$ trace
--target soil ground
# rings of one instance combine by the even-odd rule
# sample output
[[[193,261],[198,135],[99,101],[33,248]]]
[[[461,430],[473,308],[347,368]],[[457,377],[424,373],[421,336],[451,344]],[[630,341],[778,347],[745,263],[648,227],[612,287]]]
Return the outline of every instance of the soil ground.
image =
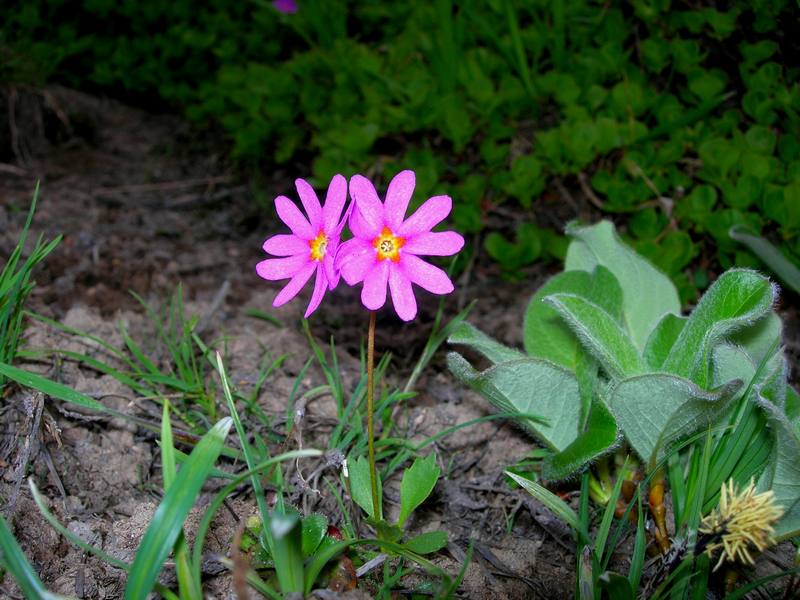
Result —
[[[232,379],[244,390],[253,388],[264,353],[289,355],[258,396],[258,404],[279,423],[286,413],[286,400],[311,350],[299,323],[309,294],[277,311],[270,304],[280,286],[260,280],[254,272],[264,238],[282,229],[271,209],[271,199],[280,193],[294,196],[289,173],[277,172],[261,178],[261,192],[233,170],[177,117],[153,114],[61,88],[17,94],[6,134],[16,145],[0,173],[0,256],[7,256],[17,240],[37,178],[42,184],[33,231],[48,238],[65,235],[58,249],[37,272],[31,309],[123,347],[120,323],[138,340],[152,339],[153,330],[131,290],[156,307],[181,284],[189,313],[201,317],[202,339],[227,351]],[[80,598],[120,598],[125,574],[72,546],[43,520],[21,476],[27,468],[58,518],[77,534],[120,559],[131,560],[158,502],[161,485],[160,459],[155,434],[128,421],[77,412],[60,403],[18,389],[1,408],[0,494],[18,540],[51,590]],[[505,485],[501,470],[533,450],[531,439],[507,422],[491,421],[457,431],[433,446],[446,475],[411,526],[419,531],[440,528],[449,532],[450,543],[435,561],[453,574],[459,570],[471,540],[475,551],[458,595],[467,598],[571,598],[574,590],[574,549],[567,529],[529,495]],[[456,283],[457,293],[446,299],[446,315],[452,316],[473,299],[479,300],[469,320],[507,344],[521,346],[521,320],[528,298],[548,274],[546,266],[530,268],[521,284],[502,281],[497,268],[478,256]],[[416,385],[417,394],[397,414],[409,438],[419,441],[448,427],[491,413],[486,402],[448,376],[442,349]],[[367,323],[355,290],[340,286],[311,319],[312,334],[321,342],[335,337],[345,383],[352,386],[359,369],[358,355]],[[28,365],[117,409],[155,423],[159,418],[159,406],[139,398],[113,378],[68,360],[45,359]],[[438,301],[427,297],[413,326],[400,323],[389,310],[380,313],[377,349],[394,355],[390,376],[397,384],[407,377],[428,336]],[[237,496],[218,516],[209,539],[208,553],[227,554],[240,522],[256,512],[252,496]],[[24,347],[98,353],[97,346],[31,320]],[[323,398],[307,404],[300,444],[324,446],[334,409],[332,400]],[[342,516],[324,488],[316,494],[312,484],[291,498],[305,510],[323,512],[336,524]],[[235,598],[227,573],[209,568],[206,590],[211,598]],[[551,225],[586,216],[586,203],[554,203]],[[271,312],[286,325],[282,327],[246,315],[249,308]],[[322,373],[312,367],[301,380],[305,390],[325,383]],[[0,582],[2,597],[22,597],[8,576]],[[786,555],[771,552],[766,558],[784,568]],[[390,505],[396,496],[397,480],[386,490]],[[336,472],[323,466],[319,472],[335,480]],[[301,469],[314,472],[319,463],[308,462]],[[199,504],[205,504],[214,490],[208,487]],[[372,591],[368,578],[360,586],[369,596]]]

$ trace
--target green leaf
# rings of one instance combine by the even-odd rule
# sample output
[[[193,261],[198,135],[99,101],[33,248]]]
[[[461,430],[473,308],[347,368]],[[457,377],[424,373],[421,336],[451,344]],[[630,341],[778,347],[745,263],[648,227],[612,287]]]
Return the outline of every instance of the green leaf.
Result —
[[[661,320],[654,330],[652,331],[645,347],[643,355],[646,363],[652,370],[660,370],[667,358],[672,347],[686,324],[687,318],[678,316],[673,314],[666,314]]]
[[[299,589],[303,590],[304,572],[302,526],[300,516],[294,513],[274,511],[268,524],[271,535],[271,550],[276,569],[282,569],[281,589],[295,592],[299,581]],[[290,582],[294,590],[287,589],[287,584],[283,581]]]
[[[352,499],[371,519],[376,520],[376,516],[374,512],[373,502],[371,490],[371,482],[369,464],[365,457],[360,456],[355,459],[350,458],[347,462],[349,485]],[[377,483],[379,504],[382,498],[382,484],[379,476]]]
[[[766,413],[775,438],[775,448],[768,467],[763,476],[759,486],[774,491],[775,503],[784,508],[784,515],[775,527],[775,540],[780,541],[797,536],[800,532],[800,431],[773,402],[759,394],[756,401]]]
[[[456,378],[476,390],[498,409],[504,412],[544,415],[547,422],[542,423],[522,418],[516,420],[545,445],[557,451],[565,449],[578,435],[581,412],[581,400],[577,381],[573,375],[561,367],[540,359],[527,358],[500,363],[482,372],[478,372],[458,353],[449,353],[447,359],[449,368]]]
[[[302,553],[303,557],[307,558],[313,554],[317,549],[326,535],[328,527],[328,519],[323,515],[315,513],[307,516],[302,519]]]
[[[448,542],[448,534],[444,531],[431,531],[420,534],[409,540],[403,544],[405,548],[415,553],[423,555],[435,552],[445,547]]]
[[[635,595],[630,582],[626,577],[614,572],[606,571],[600,575],[598,579],[601,588],[607,592],[609,598],[616,600],[635,600]]]
[[[680,376],[690,378],[703,388],[708,384],[711,353],[715,344],[732,333],[754,323],[771,309],[777,292],[768,279],[753,271],[741,269],[731,269],[723,274],[704,294],[678,337],[664,365],[665,370]]]
[[[647,374],[623,380],[611,388],[608,401],[609,407],[630,444],[643,460],[652,468],[671,443],[719,420],[728,408],[736,393],[742,386],[742,380],[734,380],[714,391],[706,391],[687,379],[667,374]]]
[[[544,298],[544,301],[555,308],[562,316],[588,351],[596,358],[611,378],[629,377],[641,373],[643,369],[643,363],[638,351],[627,334],[609,314],[597,305],[579,296],[570,294],[555,294]]]
[[[543,476],[549,480],[556,481],[568,478],[613,448],[618,443],[618,429],[613,416],[599,399],[592,403],[588,421],[584,431],[568,446],[563,451],[550,455],[545,459],[543,467]]]
[[[637,348],[643,349],[650,333],[663,316],[668,313],[680,314],[680,304],[676,288],[670,279],[620,240],[611,222],[603,221],[592,226],[582,227],[573,224],[567,227],[567,233],[574,238],[568,249],[564,270],[576,270],[593,271],[598,264],[604,266],[614,274],[622,290],[623,304],[622,321]]]
[[[576,512],[560,498],[536,482],[525,478],[509,471],[503,472],[543,504],[559,518],[572,528],[580,535],[587,535],[582,527],[578,516]]]
[[[786,285],[800,295],[800,269],[785,256],[779,249],[762,237],[751,233],[743,226],[734,226],[728,231],[731,238],[745,245],[754,254]]]
[[[145,600],[155,584],[159,573],[175,542],[182,531],[184,523],[198,495],[223,447],[225,438],[232,425],[231,417],[226,417],[218,422],[211,430],[203,436],[179,471],[172,484],[166,492],[153,517],[143,537],[130,571],[124,594],[125,600]]]
[[[591,272],[580,270],[562,272],[549,279],[532,297],[525,314],[523,327],[525,350],[529,355],[551,361],[574,372],[577,368],[578,356],[584,352],[575,335],[556,310],[542,301],[547,296],[558,293],[571,293],[591,300],[603,308],[616,319],[620,319],[622,312],[622,291],[613,274],[603,266],[599,266]]]
[[[64,385],[50,380],[37,374],[2,363],[0,363],[0,373],[23,386],[35,389],[51,397],[102,413],[112,414],[119,416],[118,412],[112,410],[90,397]]]
[[[441,472],[437,464],[435,455],[431,453],[425,458],[416,458],[411,467],[405,470],[400,485],[400,511],[397,524],[402,527],[409,516],[431,493],[439,477]]]
[[[482,354],[493,363],[497,363],[524,358],[524,356],[520,351],[508,347],[494,340],[475,327],[464,321],[448,338],[448,343],[453,344],[457,344],[468,345]]]

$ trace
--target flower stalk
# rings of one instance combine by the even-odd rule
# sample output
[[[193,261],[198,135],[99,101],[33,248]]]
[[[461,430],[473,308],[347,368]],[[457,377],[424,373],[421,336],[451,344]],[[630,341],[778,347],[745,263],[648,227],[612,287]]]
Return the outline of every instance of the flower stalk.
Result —
[[[368,439],[368,456],[370,472],[372,503],[373,501],[373,510],[376,520],[382,519],[379,509],[380,505],[378,495],[377,477],[378,477],[376,466],[374,438],[374,344],[376,321],[376,311],[369,311],[370,318],[369,319],[367,349],[367,417]]]

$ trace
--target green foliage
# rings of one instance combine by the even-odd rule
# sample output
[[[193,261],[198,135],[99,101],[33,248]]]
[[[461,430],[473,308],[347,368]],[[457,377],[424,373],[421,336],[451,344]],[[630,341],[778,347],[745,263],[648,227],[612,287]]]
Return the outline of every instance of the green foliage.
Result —
[[[46,258],[59,244],[61,235],[46,244],[40,236],[26,259],[22,257],[29,231],[34,216],[40,188],[37,184],[28,214],[17,243],[0,272],[0,363],[11,364],[16,359],[23,326],[24,305],[35,284],[31,277],[33,269]],[[0,373],[0,391],[4,386],[6,377]]]
[[[714,506],[721,484],[732,477],[740,486],[755,477],[764,488],[772,489],[786,512],[777,529],[782,538],[800,532],[800,496],[796,483],[800,474],[800,433],[797,394],[787,385],[785,359],[780,348],[781,323],[773,309],[777,288],[757,272],[731,268],[711,286],[688,317],[679,315],[676,290],[667,278],[620,241],[609,222],[588,227],[567,229],[575,238],[567,252],[567,271],[553,277],[533,298],[525,322],[526,348],[544,357],[522,357],[464,323],[448,341],[473,347],[494,364],[483,372],[476,371],[463,356],[452,352],[447,359],[452,372],[504,412],[539,413],[547,419],[546,425],[531,425],[525,417],[516,419],[552,452],[543,465],[545,477],[559,479],[580,471],[615,445],[617,430],[651,473],[669,459],[677,526],[696,531],[700,514]],[[692,435],[707,430],[707,452],[675,454]],[[616,279],[617,286],[596,284],[610,277]],[[604,289],[610,294],[604,301],[596,292]],[[551,313],[541,309],[542,302],[552,308]]]
[[[540,257],[561,252],[534,223],[553,180],[586,184],[607,213],[628,215],[630,243],[677,282],[682,300],[694,299],[698,282],[682,273],[698,253],[714,256],[721,266],[751,265],[755,259],[732,243],[726,232],[735,225],[747,226],[756,234],[777,231],[782,252],[795,264],[800,258],[800,96],[797,66],[787,62],[781,40],[791,36],[792,2],[749,0],[723,10],[680,5],[671,1],[603,4],[587,0],[565,3],[481,0],[396,3],[303,1],[296,15],[280,15],[267,0],[242,4],[219,0],[198,6],[193,1],[124,3],[95,0],[77,7],[49,0],[35,0],[5,12],[0,34],[7,78],[25,82],[50,80],[142,98],[159,106],[166,102],[185,111],[196,123],[224,130],[241,160],[284,164],[307,162],[317,181],[327,181],[333,173],[375,170],[387,178],[402,168],[416,169],[421,197],[440,181],[455,200],[454,225],[465,233],[481,231],[487,214],[521,213],[520,220],[485,237],[485,248],[511,274]]]

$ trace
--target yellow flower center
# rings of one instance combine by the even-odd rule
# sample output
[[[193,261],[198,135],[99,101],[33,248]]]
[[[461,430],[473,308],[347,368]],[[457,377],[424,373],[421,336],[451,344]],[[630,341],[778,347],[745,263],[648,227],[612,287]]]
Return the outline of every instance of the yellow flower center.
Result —
[[[371,243],[376,250],[378,260],[384,260],[388,259],[397,262],[400,260],[400,250],[405,243],[405,239],[401,237],[394,235],[388,227],[384,227],[380,235],[375,238]]]
[[[326,254],[328,242],[328,238],[323,231],[319,231],[317,237],[309,241],[311,259],[315,261],[322,261]]]

